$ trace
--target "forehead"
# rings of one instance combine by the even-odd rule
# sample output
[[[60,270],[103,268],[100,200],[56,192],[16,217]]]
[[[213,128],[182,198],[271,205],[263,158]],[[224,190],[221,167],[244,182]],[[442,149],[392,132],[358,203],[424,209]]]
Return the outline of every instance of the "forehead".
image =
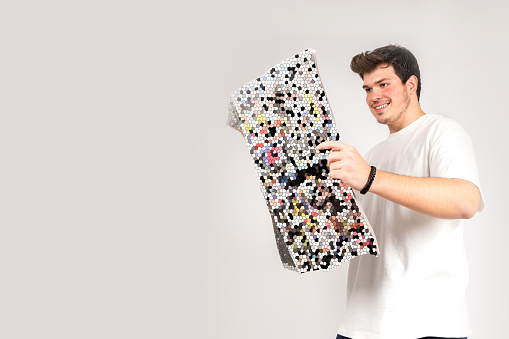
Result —
[[[396,74],[392,65],[383,64],[378,66],[372,72],[364,74],[364,81],[363,86],[372,86],[382,79],[394,80],[398,80],[400,78]]]

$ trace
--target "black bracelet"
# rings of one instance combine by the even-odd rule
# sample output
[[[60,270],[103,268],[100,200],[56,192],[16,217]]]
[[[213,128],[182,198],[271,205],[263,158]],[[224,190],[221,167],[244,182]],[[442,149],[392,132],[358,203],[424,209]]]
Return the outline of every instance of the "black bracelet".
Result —
[[[365,186],[360,192],[360,193],[364,195],[365,194],[368,192],[374,180],[376,174],[376,170],[375,166],[371,166],[371,170],[370,173],[369,178]]]

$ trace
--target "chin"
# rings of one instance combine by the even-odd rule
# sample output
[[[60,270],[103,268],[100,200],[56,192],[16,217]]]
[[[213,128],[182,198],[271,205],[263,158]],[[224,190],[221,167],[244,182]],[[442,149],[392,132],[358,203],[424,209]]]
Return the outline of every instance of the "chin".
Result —
[[[389,119],[382,114],[383,115],[380,115],[376,114],[375,117],[378,123],[381,124],[387,124],[390,119]]]

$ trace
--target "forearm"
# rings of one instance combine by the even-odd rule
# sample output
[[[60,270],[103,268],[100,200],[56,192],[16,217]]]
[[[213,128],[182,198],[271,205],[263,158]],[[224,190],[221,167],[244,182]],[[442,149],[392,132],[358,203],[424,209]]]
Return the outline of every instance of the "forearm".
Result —
[[[472,217],[475,213],[479,205],[480,195],[478,188],[473,184],[468,181],[460,179],[433,178],[427,177],[412,177],[394,174],[377,170],[375,178],[368,194],[376,194],[391,201],[421,213],[435,217],[447,219],[467,219]]]

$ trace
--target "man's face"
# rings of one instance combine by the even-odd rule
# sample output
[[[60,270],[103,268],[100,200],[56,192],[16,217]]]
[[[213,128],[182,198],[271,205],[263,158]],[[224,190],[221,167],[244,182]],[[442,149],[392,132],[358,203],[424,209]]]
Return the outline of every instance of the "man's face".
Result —
[[[380,65],[370,73],[364,74],[364,80],[363,87],[366,92],[366,100],[371,112],[379,123],[389,125],[396,124],[402,121],[410,104],[410,99],[407,87],[395,73],[393,66]]]

